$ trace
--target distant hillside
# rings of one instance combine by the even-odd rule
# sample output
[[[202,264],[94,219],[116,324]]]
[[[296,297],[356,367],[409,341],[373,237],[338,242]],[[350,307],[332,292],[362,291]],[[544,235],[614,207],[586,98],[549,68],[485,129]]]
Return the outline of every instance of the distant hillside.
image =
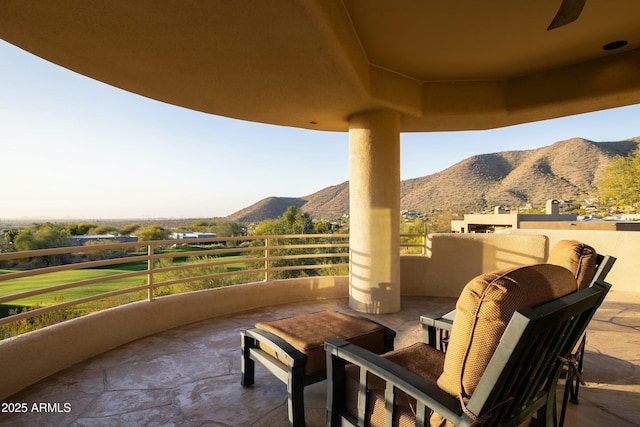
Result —
[[[583,198],[594,191],[594,185],[605,167],[615,155],[627,156],[640,146],[640,136],[629,140],[609,142],[596,142],[578,138],[562,141],[535,150],[510,151],[472,156],[440,172],[419,178],[406,180],[401,183],[401,208],[427,212],[437,209],[455,209],[472,212],[499,205],[520,206],[529,203],[540,205],[550,198],[563,199],[578,199]],[[300,207],[316,219],[333,219],[349,213],[349,194],[348,181],[300,198],[280,198],[272,197],[261,201],[228,217],[231,220],[241,222],[256,222],[281,216],[289,205]]]
[[[599,177],[603,169],[611,160],[614,155],[627,155],[637,148],[640,139],[614,142],[594,142],[578,138],[574,138],[534,150],[504,152],[474,156],[464,160],[436,174],[405,181],[401,185],[401,204],[403,208],[427,211],[437,208],[477,211],[498,205],[513,206],[520,206],[526,203],[543,204],[548,198],[567,199],[581,198],[594,191],[594,183]]]
[[[319,219],[335,219],[341,217],[349,212],[349,188],[348,181],[340,184],[328,187],[303,198],[308,202],[302,207],[303,211],[308,212],[312,218]]]
[[[225,219],[232,221],[243,223],[247,223],[260,222],[269,219],[276,218],[282,215],[289,206],[303,207],[308,201],[302,198],[280,197],[270,197],[260,201],[229,216]]]

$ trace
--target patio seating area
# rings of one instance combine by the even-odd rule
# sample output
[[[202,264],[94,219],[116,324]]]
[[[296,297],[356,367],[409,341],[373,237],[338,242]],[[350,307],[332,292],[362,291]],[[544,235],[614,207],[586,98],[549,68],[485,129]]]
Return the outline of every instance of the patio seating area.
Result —
[[[632,256],[640,247],[640,234],[629,231],[560,230],[515,230],[514,235],[464,236],[442,233],[425,238],[421,256],[400,256],[401,137],[403,133],[482,130],[500,128],[640,103],[640,27],[636,24],[640,3],[627,1],[612,9],[608,2],[590,2],[582,14],[585,1],[529,2],[524,9],[504,0],[488,4],[467,0],[451,5],[413,0],[399,3],[313,0],[302,2],[174,2],[108,2],[0,2],[0,39],[76,73],[153,100],[204,113],[246,121],[318,131],[345,132],[348,142],[350,219],[348,241],[331,247],[349,248],[349,275],[283,280],[270,277],[274,260],[284,259],[264,240],[264,255],[255,255],[257,282],[157,298],[154,291],[175,281],[154,282],[154,275],[168,270],[156,267],[154,245],[146,241],[146,271],[122,273],[117,279],[146,275],[146,284],[74,301],[80,303],[145,290],[147,299],[85,316],[69,326],[61,324],[15,340],[0,353],[2,400],[0,426],[54,425],[59,426],[287,426],[287,392],[284,384],[260,366],[256,366],[254,386],[241,387],[241,328],[294,315],[327,310],[377,312],[370,317],[396,331],[395,348],[401,348],[422,338],[421,315],[449,313],[465,283],[480,272],[545,261],[552,245],[560,239],[575,238],[619,259],[607,281],[614,286],[588,328],[580,405],[569,405],[565,426],[639,426],[640,349],[640,266]],[[325,425],[326,382],[319,382],[303,390],[308,426]],[[69,248],[15,252],[27,257],[65,253]],[[6,274],[5,280],[31,277],[53,271],[44,269]],[[41,293],[26,291],[4,297],[4,302]],[[57,286],[68,290],[94,281],[86,280]],[[39,313],[24,313],[15,316],[18,321]],[[79,268],[99,266],[88,261]]]
[[[27,413],[0,413],[0,426],[64,425],[73,426],[152,425],[159,426],[287,426],[287,395],[285,385],[261,366],[257,365],[255,386],[245,388],[240,385],[240,328],[263,321],[329,309],[350,312],[346,298],[319,302],[279,305],[204,321],[174,329],[127,344],[53,375],[7,399],[5,403],[27,403]],[[610,293],[589,326],[584,375],[585,384],[580,393],[580,405],[569,404],[565,426],[637,426],[640,414],[637,404],[640,387],[640,293],[617,292],[613,289]],[[376,320],[398,331],[395,347],[400,348],[421,339],[422,333],[419,318],[424,313],[447,313],[455,304],[454,298],[404,297],[402,301],[402,310],[394,314],[371,316]],[[305,388],[305,412],[308,426],[324,426],[326,385],[324,381]],[[558,396],[561,400],[562,387],[558,387]]]

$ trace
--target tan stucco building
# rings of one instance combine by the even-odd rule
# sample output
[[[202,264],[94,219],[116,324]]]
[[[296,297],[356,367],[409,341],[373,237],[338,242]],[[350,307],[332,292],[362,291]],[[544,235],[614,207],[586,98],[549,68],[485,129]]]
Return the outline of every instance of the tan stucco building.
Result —
[[[451,220],[451,233],[492,233],[514,229],[541,230],[590,230],[613,231],[640,231],[640,221],[613,221],[591,220],[579,220],[577,214],[569,213],[559,213],[559,202],[555,200],[547,200],[545,214],[529,214],[517,212],[508,212],[500,207],[496,207],[493,214],[465,214],[463,220]]]

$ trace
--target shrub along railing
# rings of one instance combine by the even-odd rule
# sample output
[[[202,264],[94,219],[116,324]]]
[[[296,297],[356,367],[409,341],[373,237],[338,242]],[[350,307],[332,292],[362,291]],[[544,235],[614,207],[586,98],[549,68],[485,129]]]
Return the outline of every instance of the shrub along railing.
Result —
[[[81,246],[16,252],[0,253],[0,339],[16,335],[96,311],[140,300],[150,301],[161,296],[244,283],[310,276],[329,275],[336,276],[348,274],[348,234],[302,234],[295,235],[230,237],[96,244]],[[401,247],[416,253],[424,253],[426,235],[402,235]]]

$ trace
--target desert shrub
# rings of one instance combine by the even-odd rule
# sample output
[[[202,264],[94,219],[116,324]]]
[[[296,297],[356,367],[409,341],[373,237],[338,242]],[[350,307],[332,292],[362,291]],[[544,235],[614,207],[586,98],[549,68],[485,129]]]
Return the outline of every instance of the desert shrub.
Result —
[[[154,275],[154,282],[159,283],[176,280],[182,280],[182,282],[170,285],[160,287],[154,290],[154,296],[160,296],[221,287],[241,283],[246,283],[252,281],[260,280],[259,275],[250,273],[243,273],[241,269],[235,274],[216,277],[205,277],[208,276],[222,274],[232,271],[227,266],[219,265],[202,265],[219,258],[208,256],[188,257],[187,263],[193,266],[186,269],[180,269],[159,273]],[[156,268],[161,268],[170,266],[173,264],[171,260],[167,259],[157,261]]]

